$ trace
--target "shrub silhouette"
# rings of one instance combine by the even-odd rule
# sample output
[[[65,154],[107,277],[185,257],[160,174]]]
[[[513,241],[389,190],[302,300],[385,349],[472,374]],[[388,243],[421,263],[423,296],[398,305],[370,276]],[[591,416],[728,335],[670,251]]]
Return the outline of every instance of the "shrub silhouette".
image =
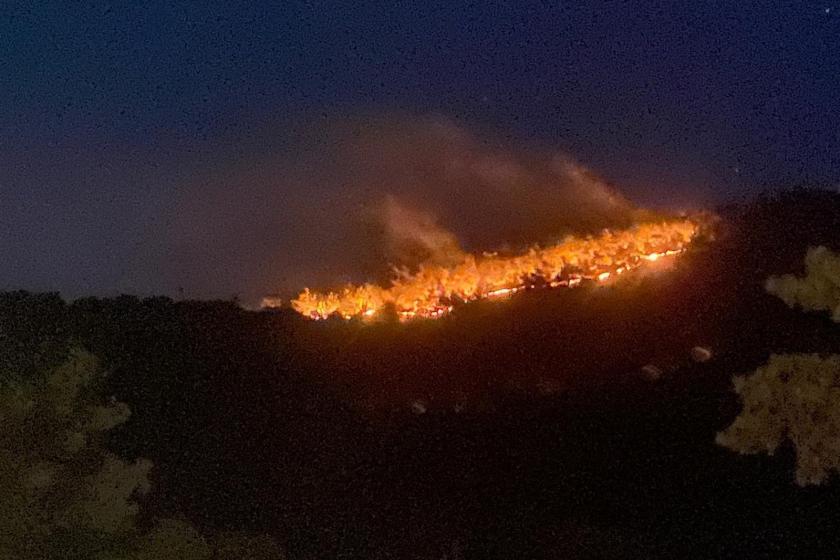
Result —
[[[150,489],[149,474],[153,463],[144,459],[128,462],[109,452],[104,445],[107,432],[126,421],[130,414],[128,406],[113,399],[108,401],[101,396],[101,386],[104,376],[96,357],[75,348],[61,365],[28,377],[6,375],[0,381],[0,487],[0,557],[25,560],[50,558],[192,560],[232,557],[274,559],[283,557],[279,548],[269,538],[225,533],[206,540],[188,522],[181,520],[161,520],[148,531],[140,531],[137,522],[140,508],[136,498]]]
[[[743,401],[743,411],[726,430],[718,434],[716,440],[719,444],[744,454],[767,453],[772,455],[786,438],[797,449],[796,481],[799,485],[822,484],[832,471],[840,471],[840,355],[821,356],[817,354],[773,354],[767,363],[750,376],[734,377],[735,390]],[[787,275],[768,279],[766,289],[792,307],[799,306],[806,310],[831,311],[834,322],[840,322],[840,256],[824,247],[808,249],[805,260],[806,274],[803,278]]]

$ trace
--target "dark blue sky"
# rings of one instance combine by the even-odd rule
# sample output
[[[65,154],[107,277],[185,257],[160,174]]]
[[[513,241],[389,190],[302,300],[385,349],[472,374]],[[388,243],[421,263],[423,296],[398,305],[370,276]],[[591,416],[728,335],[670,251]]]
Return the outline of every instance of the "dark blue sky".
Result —
[[[517,145],[566,150],[620,187],[627,196],[640,202],[708,203],[777,186],[810,183],[836,185],[840,177],[840,8],[835,2],[469,2],[401,2],[373,8],[356,2],[280,2],[280,9],[256,2],[227,2],[172,6],[173,2],[4,3],[0,11],[0,272],[0,288],[57,289],[72,297],[86,293],[173,291],[179,279],[166,271],[158,232],[165,209],[171,208],[188,184],[194,197],[199,179],[286,148],[292,126],[325,114],[360,115],[394,110],[416,115],[439,114],[473,130],[487,130]],[[238,287],[224,283],[213,296]]]

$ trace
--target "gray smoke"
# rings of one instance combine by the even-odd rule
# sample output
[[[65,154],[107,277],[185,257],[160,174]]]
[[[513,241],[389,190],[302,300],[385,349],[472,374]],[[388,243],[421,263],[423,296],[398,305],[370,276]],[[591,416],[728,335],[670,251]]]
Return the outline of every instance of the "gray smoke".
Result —
[[[550,243],[569,233],[595,232],[605,227],[624,227],[646,215],[570,155],[519,150],[471,133],[442,117],[380,117],[321,121],[304,126],[288,145],[274,153],[263,153],[202,178],[187,181],[167,221],[167,258],[173,259],[166,285],[181,287],[193,297],[224,297],[236,292],[251,302],[268,293],[291,293],[304,286],[329,287],[351,281],[387,281],[393,266],[412,267],[427,261],[445,264],[460,259],[461,251],[518,250],[535,243]]]

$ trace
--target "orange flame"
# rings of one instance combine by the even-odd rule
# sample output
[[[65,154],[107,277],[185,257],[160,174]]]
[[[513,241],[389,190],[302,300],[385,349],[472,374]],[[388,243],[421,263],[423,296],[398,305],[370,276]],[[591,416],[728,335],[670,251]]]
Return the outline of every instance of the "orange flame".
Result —
[[[509,257],[486,254],[481,257],[466,254],[461,263],[453,267],[421,266],[417,272],[397,278],[386,288],[371,284],[349,285],[337,292],[315,292],[305,289],[292,303],[293,308],[304,316],[314,319],[324,319],[334,314],[349,319],[356,317],[372,318],[389,304],[393,306],[402,321],[418,317],[437,318],[451,311],[455,304],[479,299],[507,297],[519,291],[538,284],[550,287],[575,287],[585,280],[603,283],[641,265],[645,261],[656,261],[661,258],[682,253],[697,232],[698,224],[687,219],[661,223],[645,223],[623,231],[604,231],[597,237],[568,237],[559,244],[546,248],[533,247],[525,254]]]

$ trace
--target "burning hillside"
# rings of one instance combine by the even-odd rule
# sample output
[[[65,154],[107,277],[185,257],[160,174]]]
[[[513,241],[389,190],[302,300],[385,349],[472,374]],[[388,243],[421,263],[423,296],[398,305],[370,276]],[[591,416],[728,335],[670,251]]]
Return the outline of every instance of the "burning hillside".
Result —
[[[391,286],[394,263],[416,273],[420,265],[454,268],[464,260],[464,255],[496,250],[510,257],[536,244],[547,248],[568,235],[599,235],[604,228],[616,231],[663,219],[654,212],[641,208],[604,178],[567,153],[525,143],[484,130],[477,134],[457,121],[437,116],[386,115],[303,120],[281,145],[260,150],[231,166],[223,165],[186,186],[167,219],[170,250],[160,256],[179,270],[173,277],[164,279],[167,285],[182,286],[187,293],[218,297],[235,292],[251,305],[268,293],[284,294],[286,302],[304,286],[339,289],[344,285],[368,282],[384,287]]]
[[[478,256],[465,254],[459,262],[451,266],[422,264],[414,273],[399,271],[388,288],[373,284],[349,285],[339,291],[315,292],[305,289],[292,303],[293,308],[304,316],[314,319],[324,319],[335,314],[346,319],[356,318],[371,319],[387,309],[393,309],[401,320],[417,318],[437,318],[449,312],[458,304],[481,299],[504,297],[522,290],[539,287],[575,287],[585,281],[605,283],[645,263],[683,252],[698,230],[698,223],[688,218],[663,222],[645,223],[620,231],[604,230],[599,236],[579,237],[571,236],[556,245],[546,248],[534,247],[524,254],[508,256],[491,253]]]

